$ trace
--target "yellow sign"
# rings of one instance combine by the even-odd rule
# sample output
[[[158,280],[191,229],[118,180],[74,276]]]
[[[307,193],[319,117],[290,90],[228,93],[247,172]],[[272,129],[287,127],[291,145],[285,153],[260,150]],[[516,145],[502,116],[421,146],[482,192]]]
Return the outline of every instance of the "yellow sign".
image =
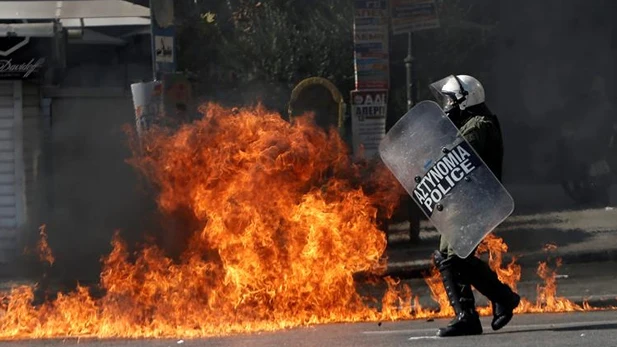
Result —
[[[342,95],[336,86],[327,79],[319,77],[312,77],[304,80],[297,84],[295,88],[293,89],[288,107],[288,112],[290,121],[295,116],[299,116],[305,112],[312,111],[316,113],[316,121],[318,125],[323,126],[333,125],[334,121],[339,130],[339,133],[343,133],[344,125],[343,126],[345,105]]]

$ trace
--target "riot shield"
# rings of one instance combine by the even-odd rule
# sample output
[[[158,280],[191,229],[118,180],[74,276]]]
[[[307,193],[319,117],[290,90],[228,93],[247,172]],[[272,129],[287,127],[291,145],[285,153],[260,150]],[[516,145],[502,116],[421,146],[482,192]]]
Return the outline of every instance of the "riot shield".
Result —
[[[460,133],[438,104],[432,101],[422,101],[405,114],[388,132],[379,145],[380,157],[443,237],[448,241],[455,253],[462,258],[469,256],[487,234],[493,230],[513,212],[514,204],[512,197]]]

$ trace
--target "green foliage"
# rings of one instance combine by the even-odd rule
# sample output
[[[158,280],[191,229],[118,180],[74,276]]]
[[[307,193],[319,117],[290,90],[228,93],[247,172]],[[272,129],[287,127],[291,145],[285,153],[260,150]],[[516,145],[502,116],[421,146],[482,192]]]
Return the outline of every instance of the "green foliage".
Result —
[[[196,3],[192,0],[181,0],[176,3],[179,47],[179,67],[198,76],[199,80],[217,81],[217,86],[229,82],[241,86],[255,81],[290,88],[304,78],[318,76],[327,78],[343,88],[353,86],[353,68],[352,5],[351,0],[341,0],[313,2],[290,0],[274,0],[266,1],[244,0],[235,1],[223,0]]]
[[[339,1],[323,2],[319,5],[308,8],[303,2],[274,0],[260,2],[246,1],[236,13],[236,25],[233,32],[223,38],[219,53],[221,65],[230,70],[241,72],[239,76],[242,81],[258,80],[291,86],[307,77],[318,76],[331,79],[336,83],[346,83],[353,78],[353,55],[352,22],[346,13],[352,13],[348,1]]]
[[[304,0],[210,0],[206,1],[176,0],[179,46],[179,67],[195,74],[201,82],[204,91],[225,89],[252,88],[257,82],[263,88],[269,86],[280,91],[282,97],[288,97],[290,89],[305,77],[317,76],[329,79],[339,88],[346,98],[353,87],[353,0],[308,1]],[[451,73],[468,73],[478,51],[490,44],[495,23],[489,14],[492,6],[496,6],[494,0],[438,0],[441,28],[414,33],[414,63],[418,85],[418,97],[422,99],[430,97],[427,86],[431,81]],[[406,109],[403,59],[406,54],[407,39],[405,35],[396,35],[391,40],[392,111],[399,113]]]

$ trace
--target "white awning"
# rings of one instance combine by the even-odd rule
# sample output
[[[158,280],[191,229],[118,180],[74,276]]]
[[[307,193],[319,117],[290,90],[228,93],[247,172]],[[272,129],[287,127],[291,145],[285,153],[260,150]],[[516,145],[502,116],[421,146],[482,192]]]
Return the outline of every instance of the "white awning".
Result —
[[[149,8],[126,1],[118,0],[79,0],[77,1],[4,1],[0,2],[0,20],[64,19],[102,19],[133,18],[138,17],[149,18],[150,14]]]
[[[150,26],[150,19],[146,18],[138,17],[111,17],[107,18],[83,18],[83,27],[97,27],[120,26]],[[82,26],[80,19],[60,19],[61,27],[70,28],[78,28]]]

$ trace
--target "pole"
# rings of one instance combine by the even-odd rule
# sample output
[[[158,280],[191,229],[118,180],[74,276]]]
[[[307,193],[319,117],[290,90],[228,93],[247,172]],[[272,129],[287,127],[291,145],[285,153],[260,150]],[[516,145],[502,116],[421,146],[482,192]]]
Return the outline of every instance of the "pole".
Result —
[[[154,4],[153,4],[155,0],[149,0],[150,16],[150,30],[151,52],[151,59],[152,69],[153,81],[156,81],[158,77],[158,72],[156,60],[155,35],[155,25],[156,27],[155,18],[156,15],[153,9]]]
[[[413,90],[415,85],[414,82],[413,70],[412,41],[412,32],[408,31],[408,36],[407,55],[404,61],[406,69],[406,83],[407,105],[408,110],[412,108],[415,103],[415,96]],[[415,242],[419,241],[420,221],[421,212],[412,199],[408,195],[408,220],[410,224],[409,231],[410,242]]]
[[[408,110],[412,108],[414,103],[412,89],[413,84],[412,67],[413,58],[412,55],[412,34],[411,30],[408,34],[407,55],[404,61],[406,69],[406,80],[407,108]]]

